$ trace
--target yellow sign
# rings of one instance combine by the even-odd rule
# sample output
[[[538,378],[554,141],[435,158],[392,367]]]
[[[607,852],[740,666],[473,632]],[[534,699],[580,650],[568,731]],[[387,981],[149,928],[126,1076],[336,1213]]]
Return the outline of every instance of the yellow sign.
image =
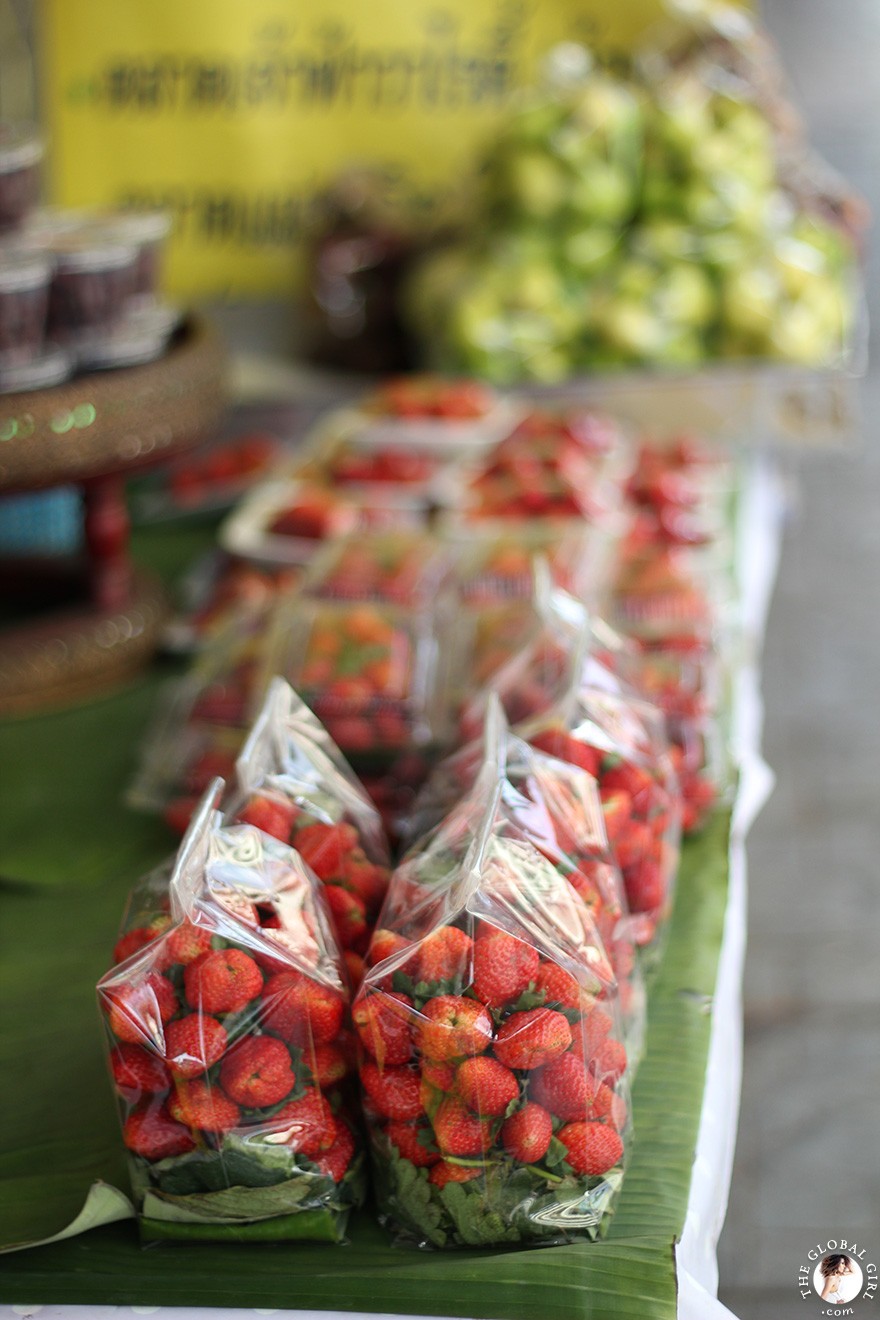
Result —
[[[386,170],[411,210],[436,213],[463,179],[512,90],[531,81],[541,57],[559,40],[579,40],[604,49],[625,46],[659,14],[659,0],[323,0],[114,0],[41,0],[41,36],[51,198],[62,205],[167,205],[176,219],[166,283],[177,297],[232,294],[275,295],[296,288],[303,238],[316,194],[347,167],[366,163]]]

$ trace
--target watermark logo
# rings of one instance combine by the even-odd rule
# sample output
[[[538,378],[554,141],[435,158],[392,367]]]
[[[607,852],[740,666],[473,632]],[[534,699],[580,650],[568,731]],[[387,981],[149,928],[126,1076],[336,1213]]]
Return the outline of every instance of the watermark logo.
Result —
[[[841,1237],[814,1244],[805,1254],[804,1261],[799,1267],[798,1286],[802,1299],[811,1302],[819,1315],[830,1317],[856,1316],[863,1303],[874,1301],[878,1293],[878,1268],[868,1249],[854,1240]]]

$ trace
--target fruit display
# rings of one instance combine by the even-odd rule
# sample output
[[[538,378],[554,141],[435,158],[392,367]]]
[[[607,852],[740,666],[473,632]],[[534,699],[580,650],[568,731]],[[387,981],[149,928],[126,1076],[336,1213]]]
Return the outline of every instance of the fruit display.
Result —
[[[370,533],[334,542],[311,566],[303,584],[303,592],[318,599],[386,603],[415,609],[430,605],[450,573],[449,554],[434,538],[418,532],[388,532]]]
[[[551,54],[544,84],[512,108],[487,153],[468,237],[426,256],[411,276],[406,303],[410,324],[427,361],[447,371],[470,371],[499,384],[527,380],[550,383],[590,371],[636,366],[690,368],[720,360],[756,360],[819,367],[842,365],[852,342],[857,303],[857,251],[845,220],[792,182],[791,150],[784,150],[758,89],[716,61],[717,50],[678,62],[653,50],[640,53],[627,68],[600,69],[586,50],[567,44]]]
[[[354,1066],[347,977],[324,904],[322,887],[293,850],[251,825],[223,825],[217,809],[224,784],[217,780],[205,795],[170,874],[157,872],[132,896],[128,917],[114,953],[115,966],[98,982],[98,996],[107,1031],[110,1071],[119,1107],[143,1238],[342,1240],[350,1210],[364,1198],[364,1171],[347,1079]]]
[[[480,382],[469,378],[458,380],[426,375],[407,375],[385,381],[370,394],[360,401],[360,410],[371,417],[399,421],[407,424],[415,420],[438,419],[446,423],[471,422],[485,419],[497,405],[497,399],[493,391]],[[454,434],[455,425],[444,429]]]
[[[136,516],[146,521],[230,507],[259,478],[265,475],[278,460],[281,453],[280,441],[276,436],[260,431],[252,431],[213,444],[177,461],[160,473],[152,475],[138,482],[133,501]]]
[[[225,809],[228,820],[249,824],[293,847],[322,883],[338,944],[344,953],[353,984],[358,984],[365,951],[389,881],[389,854],[380,819],[351,770],[314,715],[284,680],[276,677],[238,759],[234,797]]]
[[[169,649],[178,652],[198,651],[209,645],[212,639],[230,627],[233,622],[255,613],[265,613],[280,594],[293,591],[298,585],[302,570],[294,566],[282,567],[258,566],[212,551],[196,562],[183,579],[179,595],[179,609],[166,628],[165,643]]]
[[[436,740],[439,732],[438,691],[439,649],[431,617],[383,604],[303,601],[279,622],[270,664],[290,681],[322,722],[335,743],[347,755],[387,757]]]
[[[399,1240],[442,1248],[510,1243],[549,1244],[599,1236],[607,1224],[620,1185],[629,1137],[627,1051],[622,1039],[613,970],[587,905],[534,846],[510,834],[497,815],[501,787],[491,774],[453,811],[423,851],[412,854],[395,874],[368,959],[371,964],[354,1003],[353,1019],[362,1048],[361,1080],[379,1215]]]
[[[515,530],[462,533],[458,538],[453,531],[449,536],[450,546],[456,553],[454,585],[457,600],[463,605],[476,610],[498,607],[513,602],[531,602],[535,593],[536,557],[540,557],[546,562],[552,581],[582,599],[593,590],[594,572],[598,567],[596,540],[589,528],[576,524],[549,524],[536,526],[529,524]]]

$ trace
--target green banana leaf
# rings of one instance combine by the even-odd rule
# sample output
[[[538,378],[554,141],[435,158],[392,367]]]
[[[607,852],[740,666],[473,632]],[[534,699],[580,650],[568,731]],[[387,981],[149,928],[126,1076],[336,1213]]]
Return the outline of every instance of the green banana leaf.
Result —
[[[676,908],[664,960],[651,989],[646,1050],[634,1089],[635,1141],[618,1208],[607,1237],[599,1242],[530,1250],[468,1250],[445,1254],[395,1249],[368,1209],[352,1220],[347,1246],[236,1242],[234,1227],[224,1243],[193,1242],[142,1247],[125,1198],[128,1183],[94,998],[94,983],[106,967],[128,888],[138,874],[168,853],[168,836],[159,822],[128,812],[118,803],[161,680],[155,673],[124,692],[74,711],[0,726],[0,763],[4,768],[0,813],[0,1051],[5,1079],[0,1091],[0,1250],[0,1298],[3,1302],[313,1308],[531,1320],[536,1314],[559,1320],[673,1320],[677,1309],[673,1246],[683,1227],[704,1084],[714,988],[727,894],[729,815],[719,812],[703,835],[685,845]],[[162,548],[169,568],[176,567],[174,544]],[[195,548],[191,538],[176,547],[182,559]]]

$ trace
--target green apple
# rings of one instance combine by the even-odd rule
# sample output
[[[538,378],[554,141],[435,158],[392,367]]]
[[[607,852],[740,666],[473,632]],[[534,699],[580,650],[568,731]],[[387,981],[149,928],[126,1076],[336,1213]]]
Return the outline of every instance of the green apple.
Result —
[[[765,342],[769,337],[782,295],[780,282],[771,269],[763,264],[730,271],[722,287],[721,302],[721,312],[726,330],[746,339],[753,338]]]
[[[570,184],[566,171],[551,155],[537,149],[528,149],[509,156],[502,167],[502,176],[499,182],[500,201],[531,219],[541,221],[555,216],[565,204]]]

